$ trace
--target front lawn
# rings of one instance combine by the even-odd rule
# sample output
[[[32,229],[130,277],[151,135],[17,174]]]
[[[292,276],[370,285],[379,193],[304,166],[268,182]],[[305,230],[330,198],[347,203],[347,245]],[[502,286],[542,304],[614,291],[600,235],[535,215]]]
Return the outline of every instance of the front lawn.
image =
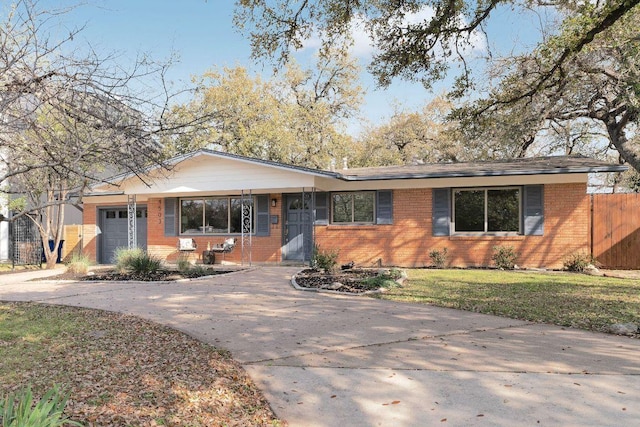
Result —
[[[416,269],[407,271],[409,280],[401,287],[395,288],[375,297],[390,300],[415,302],[533,321],[598,331],[608,331],[611,325],[621,323],[634,323],[640,326],[640,281],[634,280],[599,277],[573,273],[552,272],[548,273],[488,270],[457,270]]]
[[[242,368],[226,351],[219,350],[172,329],[131,316],[87,309],[26,303],[0,303],[0,398],[29,384],[38,399],[56,383],[71,394],[64,414],[88,426],[251,426],[273,426],[282,424],[275,416],[261,393]]]

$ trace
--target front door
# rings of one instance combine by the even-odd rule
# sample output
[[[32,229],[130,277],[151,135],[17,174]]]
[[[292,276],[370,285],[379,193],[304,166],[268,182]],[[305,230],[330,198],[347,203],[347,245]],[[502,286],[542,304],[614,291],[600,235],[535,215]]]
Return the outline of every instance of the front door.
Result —
[[[100,209],[100,230],[101,228],[99,263],[106,264],[112,263],[116,249],[128,246],[128,211],[126,207],[114,208]],[[146,250],[147,238],[147,211],[146,207],[138,207],[136,213],[136,234],[137,246]]]
[[[312,249],[312,223],[311,194],[307,193],[305,194],[293,194],[285,196],[285,215],[283,251],[283,260],[292,260],[305,261],[310,260]]]

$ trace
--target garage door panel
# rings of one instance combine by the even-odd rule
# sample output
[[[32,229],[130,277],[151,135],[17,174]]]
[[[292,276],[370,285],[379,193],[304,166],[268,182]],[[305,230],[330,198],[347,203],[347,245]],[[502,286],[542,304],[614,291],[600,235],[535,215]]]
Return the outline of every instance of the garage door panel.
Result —
[[[128,246],[128,227],[127,210],[119,208],[101,210],[100,216],[100,227],[102,231],[100,246],[101,250],[99,263],[112,263],[116,249]],[[138,247],[146,249],[147,212],[146,208],[138,208],[137,213],[136,226]]]

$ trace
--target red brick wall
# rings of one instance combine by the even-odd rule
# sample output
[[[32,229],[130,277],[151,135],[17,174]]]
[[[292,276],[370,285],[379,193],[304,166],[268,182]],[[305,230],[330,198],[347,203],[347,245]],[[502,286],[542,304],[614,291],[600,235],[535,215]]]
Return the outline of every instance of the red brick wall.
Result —
[[[453,266],[492,266],[491,256],[495,245],[512,246],[519,256],[517,262],[520,267],[561,268],[565,256],[580,250],[588,250],[589,228],[589,203],[585,183],[544,185],[544,236],[511,236],[507,237],[487,236],[456,236],[432,237],[432,189],[395,190],[393,194],[393,225],[349,226],[332,225],[315,227],[316,241],[321,249],[334,249],[339,251],[339,263],[352,261],[367,266],[380,264],[390,266],[420,267],[432,265],[428,255],[431,250],[447,248],[449,264]],[[175,261],[178,256],[177,245],[178,237],[164,237],[164,200],[156,198],[148,200],[148,229],[147,246],[149,251],[169,261]],[[270,195],[278,200],[277,207],[270,207],[270,214],[279,216],[278,224],[271,224],[271,232],[269,237],[252,237],[252,262],[281,262],[282,211],[282,200],[280,195]],[[84,248],[86,253],[95,259],[96,253],[95,225],[97,205],[85,205],[84,222]],[[224,242],[225,236],[204,236],[195,238],[199,250],[192,254],[194,260],[201,261],[201,255],[209,241],[213,246]],[[234,252],[225,255],[225,261],[240,262],[242,253],[239,240]]]
[[[148,200],[148,224],[147,247],[148,251],[168,261],[175,261],[179,255],[177,248],[178,236],[165,237],[164,232],[164,199],[156,199]],[[271,224],[270,236],[264,237],[252,236],[251,260],[255,262],[281,262],[280,250],[282,218],[280,218],[277,224]],[[198,250],[191,254],[190,258],[198,262],[202,262],[202,251],[206,249],[208,243],[214,246],[223,243],[228,236],[203,236],[194,238],[198,246]],[[230,253],[224,254],[224,261],[239,263],[242,259],[242,248],[240,236],[232,236],[238,239],[234,250]],[[274,195],[269,198],[277,198],[277,207],[270,207],[270,215],[280,215],[280,208],[281,204],[279,196]],[[223,254],[216,254],[216,263],[223,258]],[[245,249],[245,260],[249,260],[248,249]]]
[[[344,263],[352,261],[362,265],[378,265],[420,267],[432,265],[428,254],[431,250],[447,248],[449,265],[462,267],[475,266],[489,266],[493,264],[491,258],[494,246],[512,246],[518,255],[517,264],[522,267],[541,268],[561,268],[564,258],[571,253],[581,250],[588,250],[589,226],[589,207],[586,184],[568,184],[545,185],[544,236],[454,236],[432,237],[432,189],[394,190],[394,212],[393,225],[372,226],[341,226],[333,225],[316,227],[316,241],[321,249],[334,249],[339,251],[339,262]]]

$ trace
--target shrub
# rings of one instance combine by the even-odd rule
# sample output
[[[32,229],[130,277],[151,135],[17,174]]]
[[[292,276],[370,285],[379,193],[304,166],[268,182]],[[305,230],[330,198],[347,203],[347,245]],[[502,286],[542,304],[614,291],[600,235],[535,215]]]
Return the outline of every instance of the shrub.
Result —
[[[400,286],[396,279],[402,278],[402,271],[395,269],[393,269],[388,271],[380,273],[380,274],[374,277],[363,279],[362,283],[368,288],[373,290],[374,289],[385,288],[389,289],[398,287]]]
[[[141,256],[143,250],[139,248],[129,249],[125,247],[121,247],[114,250],[113,262],[117,271],[121,273],[128,272],[131,261],[134,257]]]
[[[492,259],[494,262],[496,267],[500,269],[509,270],[514,269],[517,258],[517,254],[512,246],[494,246],[493,250]]]
[[[429,252],[429,257],[434,267],[440,269],[445,268],[447,261],[447,249],[446,247],[441,250],[435,249]]]
[[[75,274],[84,275],[88,272],[91,262],[88,256],[81,253],[75,253],[71,255],[71,256],[67,264],[67,270],[71,273]]]
[[[312,256],[311,263],[312,268],[326,270],[324,271],[330,272],[334,270],[337,263],[338,251],[327,251],[321,250],[318,245],[314,245],[314,248]]]
[[[565,270],[576,272],[584,272],[589,265],[593,264],[593,259],[591,255],[583,251],[579,251],[581,252],[576,252],[570,255],[564,260],[563,264]]]
[[[178,271],[183,272],[187,272],[191,270],[192,266],[188,259],[183,257],[180,257],[177,261],[177,267]]]
[[[144,275],[157,272],[162,266],[162,262],[160,259],[149,254],[145,251],[139,248],[130,249],[124,248],[118,248],[115,252],[114,259],[117,270],[122,273],[130,273]]]
[[[26,388],[15,394],[8,395],[4,400],[0,400],[0,421],[2,427],[61,427],[65,425],[82,426],[82,424],[70,420],[63,415],[64,407],[66,406],[68,395],[63,394],[57,385],[50,390],[34,405],[32,392],[30,388]]]

